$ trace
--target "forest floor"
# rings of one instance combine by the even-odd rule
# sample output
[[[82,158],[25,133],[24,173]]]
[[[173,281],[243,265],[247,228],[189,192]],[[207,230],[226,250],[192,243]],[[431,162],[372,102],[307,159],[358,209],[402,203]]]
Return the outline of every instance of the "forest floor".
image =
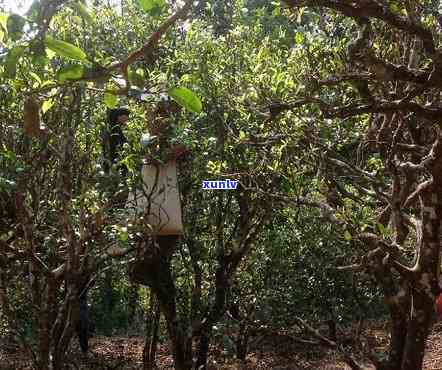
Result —
[[[215,346],[211,349],[209,369],[232,370],[266,369],[285,370],[316,370],[349,369],[342,360],[342,356],[338,353],[320,346],[300,342],[294,336],[287,333],[275,333],[252,338],[246,361],[241,362],[225,354],[222,350],[222,346]],[[104,337],[98,336],[91,339],[90,343],[91,351],[86,357],[82,355],[75,340],[72,351],[69,355],[70,369],[87,370],[118,370],[142,369],[142,355],[144,342],[142,337]],[[30,369],[29,362],[15,346],[6,343],[0,337],[0,370],[25,370]],[[424,370],[442,370],[442,324],[438,323],[429,339],[424,364]],[[372,349],[380,352],[386,348],[388,341],[385,325],[381,323],[370,323],[364,333]],[[166,345],[162,344],[158,347],[157,364],[159,369],[172,369],[172,359]]]

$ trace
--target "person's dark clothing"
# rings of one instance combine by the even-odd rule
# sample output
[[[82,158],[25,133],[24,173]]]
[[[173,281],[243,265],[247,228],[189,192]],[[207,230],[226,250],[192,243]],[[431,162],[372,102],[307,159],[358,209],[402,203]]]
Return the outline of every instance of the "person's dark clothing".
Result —
[[[116,109],[112,109],[108,110],[108,122],[112,124],[117,123],[119,117],[125,115],[129,116],[130,115],[130,111],[128,109],[124,108],[118,108]]]
[[[93,323],[91,322],[89,317],[88,298],[87,296],[90,289],[95,283],[95,280],[90,280],[90,275],[84,275],[79,283],[80,292],[78,297],[79,301],[79,319],[75,327],[76,332],[81,350],[84,354],[88,352],[88,342],[94,327]]]
[[[114,164],[118,162],[118,154],[121,150],[124,144],[127,140],[121,128],[120,124],[114,123],[109,127],[105,128],[102,133],[102,139],[103,153],[105,160],[104,165],[104,169],[105,173],[109,173],[110,167]],[[125,165],[121,165],[121,173],[124,178],[127,174],[127,169]]]
[[[80,311],[79,320],[77,324],[76,329],[77,334],[81,350],[83,353],[87,353],[88,349],[89,331],[89,317],[87,299],[86,294],[84,294],[83,297],[80,297]]]

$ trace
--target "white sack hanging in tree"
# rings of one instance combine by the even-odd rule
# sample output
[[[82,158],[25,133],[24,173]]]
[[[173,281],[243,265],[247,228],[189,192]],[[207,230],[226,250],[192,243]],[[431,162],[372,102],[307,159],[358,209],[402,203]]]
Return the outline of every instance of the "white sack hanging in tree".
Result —
[[[142,178],[144,187],[144,191],[137,189],[134,193],[130,193],[127,203],[127,208],[135,208],[140,216],[143,215],[151,226],[153,235],[182,235],[183,231],[182,216],[180,198],[177,177],[177,165],[176,160],[172,160],[163,165],[158,165],[144,164],[142,168]]]

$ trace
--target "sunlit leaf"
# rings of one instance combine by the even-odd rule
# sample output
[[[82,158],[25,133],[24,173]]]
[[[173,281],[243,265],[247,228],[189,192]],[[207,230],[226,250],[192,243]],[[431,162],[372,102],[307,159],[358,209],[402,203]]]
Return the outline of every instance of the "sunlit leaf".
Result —
[[[164,7],[165,3],[165,0],[138,0],[138,2],[140,6],[144,11],[149,12],[156,8],[160,8]]]
[[[77,60],[84,61],[86,60],[86,55],[83,50],[76,46],[67,42],[55,39],[50,36],[46,36],[45,43],[46,47],[54,52],[58,55],[64,57]]]
[[[123,242],[129,241],[128,240],[129,236],[127,232],[121,231],[118,235],[119,240]]]
[[[9,14],[2,12],[0,12],[0,27],[3,28],[4,31],[7,31],[7,22],[9,15]]]
[[[140,0],[138,1],[141,8],[145,11],[149,11],[155,7],[155,1],[153,0]]]
[[[45,49],[47,57],[50,59],[54,58],[56,54],[55,52],[48,48],[46,48],[46,51]]]
[[[84,67],[80,65],[72,65],[62,68],[59,72],[58,70],[56,78],[61,82],[69,81],[73,80],[77,80],[83,77],[84,71]]]
[[[194,92],[187,88],[183,87],[176,87],[169,90],[169,95],[179,104],[188,110],[195,113],[200,113],[202,110],[202,104],[200,99]]]
[[[396,14],[400,14],[401,12],[401,8],[400,4],[396,1],[391,1],[389,5],[390,11]]]
[[[54,85],[54,86],[56,85],[55,81],[49,80],[45,81],[44,81],[41,86],[42,88],[47,86]]]
[[[36,81],[38,85],[41,85],[42,82],[40,77],[35,73],[31,71],[30,73],[29,71],[29,75]]]
[[[344,233],[344,237],[346,241],[348,241],[352,240],[352,236],[348,230],[347,229]]]
[[[306,8],[305,7],[301,7],[298,9],[297,22],[298,23],[302,23],[303,21],[303,19],[302,19]]]
[[[381,223],[377,223],[377,227],[379,231],[382,235],[386,235],[387,234],[387,230],[383,224]]]
[[[7,24],[8,14],[6,13],[0,12],[0,42],[4,40],[6,34],[7,28]]]
[[[74,2],[76,3],[71,4],[72,8],[88,23],[91,24],[93,23],[93,19],[88,9],[83,3],[79,2]]]
[[[108,108],[115,108],[118,104],[118,99],[116,95],[109,93],[105,93],[104,98],[104,102]]]
[[[302,44],[304,42],[305,38],[304,34],[300,33],[302,32],[297,32],[295,35],[295,40],[296,44]]]
[[[51,99],[47,99],[49,100],[45,100],[42,105],[42,113],[44,114],[49,110],[51,109],[54,104],[53,100]]]

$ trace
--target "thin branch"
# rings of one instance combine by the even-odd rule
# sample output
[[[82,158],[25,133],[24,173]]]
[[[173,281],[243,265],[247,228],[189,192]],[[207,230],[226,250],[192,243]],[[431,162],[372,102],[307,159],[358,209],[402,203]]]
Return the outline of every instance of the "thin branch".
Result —
[[[431,180],[427,180],[417,186],[416,190],[408,196],[403,205],[404,208],[406,208],[410,206],[417,200],[419,195],[423,192],[426,191],[429,186],[431,186],[432,182]]]
[[[378,81],[388,81],[397,80],[409,82],[421,85],[425,85],[425,88],[431,88],[434,84],[429,84],[430,72],[424,71],[413,71],[402,65],[396,65],[371,56],[367,64],[374,65],[378,71],[382,70],[382,73],[369,73],[365,72],[357,73],[351,73],[338,76],[333,76],[326,79],[317,81],[316,84],[319,86],[334,86],[343,83],[348,83]],[[423,92],[421,89],[419,91]]]
[[[325,337],[317,330],[312,327],[303,320],[298,317],[295,317],[294,320],[300,327],[306,329],[310,334],[321,342],[325,346],[333,349],[338,351],[342,354],[344,358],[346,363],[354,370],[363,370],[363,367],[357,363],[352,354],[350,354],[346,351],[336,342]]]
[[[345,106],[336,107],[325,102],[318,98],[311,97],[306,98],[290,103],[274,103],[269,106],[270,114],[270,119],[274,119],[278,115],[284,112],[304,107],[309,104],[317,104],[324,118],[341,118],[343,119],[366,114],[403,112],[410,113],[414,113],[419,116],[432,121],[438,121],[442,115],[442,108],[438,106],[423,106],[417,103],[401,100],[390,101],[382,100],[374,101],[368,104],[362,102],[349,104]]]
[[[361,264],[351,264],[353,265],[341,266],[336,267],[334,268],[338,271],[345,271],[360,272],[364,270],[364,266]]]
[[[403,100],[389,101],[382,100],[369,104],[351,104],[335,108],[330,106],[325,110],[321,109],[325,118],[347,118],[365,114],[378,113],[392,113],[400,111],[410,113],[414,113],[419,116],[432,121],[437,121],[442,116],[442,108],[435,106],[423,106],[417,103],[413,102],[401,101]]]
[[[320,210],[323,217],[327,219],[333,223],[340,226],[344,226],[346,223],[338,219],[335,215],[335,209],[325,202],[320,201],[307,198],[302,196],[294,197],[287,196],[280,194],[271,193],[263,191],[257,188],[247,188],[247,190],[252,190],[258,192],[267,196],[273,199],[284,202],[287,204],[292,204],[298,206],[302,205],[311,207],[316,208]]]
[[[367,242],[372,245],[373,249],[369,254],[368,257],[374,257],[374,255],[379,255],[379,252],[382,251],[384,255],[383,260],[383,264],[388,264],[395,268],[397,272],[409,281],[414,281],[416,277],[416,272],[414,268],[410,268],[402,264],[396,259],[401,251],[401,249],[396,243],[390,244],[377,235],[372,233],[362,233],[357,236],[358,240],[359,239]]]
[[[431,56],[436,56],[436,48],[432,33],[421,24],[410,19],[396,14],[391,11],[388,6],[376,1],[357,1],[353,2],[330,0],[284,0],[291,7],[307,6],[318,7],[324,7],[338,11],[347,16],[362,21],[366,21],[370,18],[379,19],[390,25],[407,33],[416,36],[422,40],[426,52]]]
[[[106,73],[109,73],[113,70],[121,70],[126,81],[126,88],[122,90],[128,90],[129,86],[130,86],[128,72],[128,67],[132,64],[139,59],[143,57],[149,52],[155,48],[162,37],[173,24],[175,24],[178,19],[185,17],[191,8],[193,3],[193,0],[187,0],[183,7],[177,11],[162,23],[156,31],[152,34],[144,45],[139,49],[131,53],[123,62],[117,63],[112,65],[106,69]]]

